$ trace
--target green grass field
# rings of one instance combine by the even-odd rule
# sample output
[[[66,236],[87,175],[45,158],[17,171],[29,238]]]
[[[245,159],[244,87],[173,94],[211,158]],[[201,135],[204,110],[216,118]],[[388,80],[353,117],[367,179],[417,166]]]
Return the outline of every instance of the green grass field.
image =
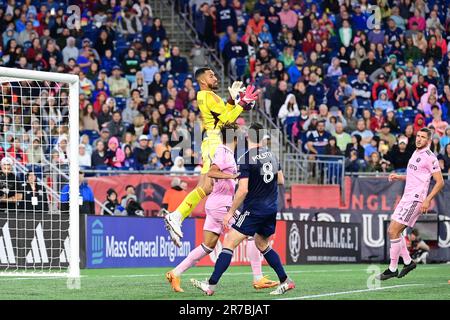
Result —
[[[206,279],[213,269],[209,267],[198,267],[190,270],[183,276],[182,287],[186,289],[184,293],[173,293],[164,275],[168,268],[82,270],[81,290],[69,290],[66,286],[66,279],[58,278],[0,277],[0,299],[66,299],[70,300],[83,299],[109,299],[113,300],[124,299],[148,299],[152,300],[163,299],[180,299],[184,300],[205,299],[247,299],[251,300],[274,299],[269,294],[270,289],[257,291],[252,288],[252,277],[250,267],[230,267],[222,279],[218,290],[214,296],[208,297],[202,295],[200,291],[192,287],[189,281],[191,277],[198,279]],[[288,274],[296,282],[297,288],[278,298],[287,299],[365,299],[369,300],[384,299],[427,299],[434,300],[443,299],[450,300],[450,264],[432,265],[421,265],[405,277],[401,279],[391,279],[381,283],[381,287],[377,289],[368,289],[367,282],[370,275],[367,271],[369,265],[361,264],[341,264],[339,265],[313,265],[291,266],[286,267]],[[268,274],[271,279],[276,279],[275,275],[268,267],[264,267],[264,272]],[[386,265],[378,265],[383,271]]]

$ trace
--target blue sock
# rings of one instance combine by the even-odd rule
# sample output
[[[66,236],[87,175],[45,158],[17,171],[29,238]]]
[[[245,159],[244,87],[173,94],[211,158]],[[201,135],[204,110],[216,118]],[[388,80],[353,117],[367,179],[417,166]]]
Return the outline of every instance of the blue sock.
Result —
[[[269,247],[265,249],[262,253],[264,257],[273,270],[276,272],[279,279],[280,283],[283,283],[287,278],[287,276],[283,267],[280,259],[278,254],[269,246]]]
[[[215,265],[214,270],[209,280],[209,284],[214,285],[218,283],[222,275],[227,269],[229,266],[231,262],[233,254],[233,251],[229,249],[225,248],[223,248],[223,249],[217,260]]]

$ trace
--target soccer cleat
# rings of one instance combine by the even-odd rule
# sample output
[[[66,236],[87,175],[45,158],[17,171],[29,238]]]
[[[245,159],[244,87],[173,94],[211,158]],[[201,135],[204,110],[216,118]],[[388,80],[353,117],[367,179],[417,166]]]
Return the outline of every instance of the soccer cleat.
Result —
[[[184,292],[180,285],[181,281],[180,277],[176,276],[173,272],[174,271],[170,271],[166,273],[166,277],[170,284],[171,284],[172,288],[175,292]]]
[[[209,296],[211,296],[214,294],[215,290],[215,286],[209,284],[207,280],[203,281],[199,281],[195,279],[190,279],[191,282],[194,287],[200,290],[204,293]]]
[[[417,265],[416,264],[414,261],[411,261],[409,265],[405,265],[401,271],[398,275],[398,278],[401,278],[405,276],[411,271],[415,269]]]
[[[278,286],[274,291],[270,292],[270,295],[281,295],[286,293],[286,292],[295,288],[295,284],[292,280],[288,278],[284,282],[279,285]]]
[[[279,282],[268,279],[268,276],[263,276],[262,278],[257,281],[254,281],[253,284],[254,289],[258,289],[256,290],[262,289],[271,288],[279,285]]]
[[[175,232],[179,238],[183,238],[183,234],[181,230],[181,222],[179,218],[174,215],[176,214],[172,213],[169,213],[166,209],[162,209],[161,212],[164,213],[165,213],[164,218],[166,224],[166,228],[167,227],[173,230],[174,234]]]
[[[166,230],[168,231],[169,235],[170,238],[175,245],[180,248],[182,244],[180,239],[176,233],[166,224]]]
[[[388,267],[383,273],[376,276],[375,278],[382,281],[392,278],[397,277],[398,275],[398,270],[397,270],[394,272],[392,272]]]

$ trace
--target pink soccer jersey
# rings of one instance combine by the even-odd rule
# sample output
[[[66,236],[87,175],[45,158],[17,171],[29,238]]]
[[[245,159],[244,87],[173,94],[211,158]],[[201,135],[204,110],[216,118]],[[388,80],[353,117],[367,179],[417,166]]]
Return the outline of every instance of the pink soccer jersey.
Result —
[[[209,211],[217,210],[221,208],[230,207],[232,203],[235,190],[236,183],[234,179],[217,179],[214,181],[213,192],[209,195],[204,207]],[[212,164],[217,166],[223,172],[229,174],[237,174],[237,166],[234,157],[234,152],[224,145],[222,144],[217,147]]]
[[[409,201],[416,201],[423,202],[427,196],[432,174],[441,170],[437,158],[429,148],[423,148],[425,149],[415,151],[409,161],[407,170],[406,183],[402,200]]]

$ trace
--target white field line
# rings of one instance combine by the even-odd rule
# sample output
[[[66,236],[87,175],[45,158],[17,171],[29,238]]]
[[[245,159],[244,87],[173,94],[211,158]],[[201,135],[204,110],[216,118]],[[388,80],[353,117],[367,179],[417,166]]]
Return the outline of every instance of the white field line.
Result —
[[[320,294],[315,295],[311,295],[296,297],[282,298],[277,300],[295,300],[310,299],[324,297],[330,296],[345,295],[364,292],[370,292],[383,290],[397,288],[416,286],[423,286],[426,284],[405,284],[403,285],[398,285],[368,289],[353,290],[349,291],[336,292]]]

